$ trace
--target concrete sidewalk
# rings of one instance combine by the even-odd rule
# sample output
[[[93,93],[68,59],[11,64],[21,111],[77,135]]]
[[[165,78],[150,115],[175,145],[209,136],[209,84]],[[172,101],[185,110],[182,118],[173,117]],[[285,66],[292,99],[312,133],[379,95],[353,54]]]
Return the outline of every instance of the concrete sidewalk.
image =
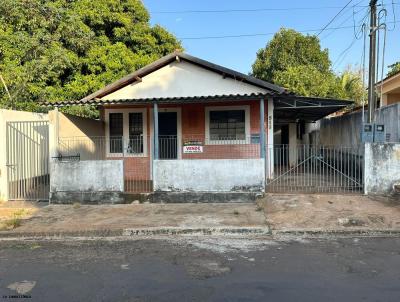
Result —
[[[11,202],[0,204],[0,237],[25,236],[112,236],[165,235],[212,235],[229,234],[284,235],[362,234],[393,234],[400,235],[400,202],[390,202],[359,195],[269,194],[255,203],[187,204],[135,204],[113,205],[50,205],[34,203],[19,203]]]
[[[246,233],[253,232],[269,232],[263,211],[254,203],[242,204],[225,204],[140,204],[118,205],[51,205],[31,210],[31,214],[20,218],[20,223],[11,231],[3,230],[0,234],[13,234],[17,235],[24,234],[95,234],[102,235],[106,233],[119,235],[126,234],[148,234],[152,232],[156,234],[203,233],[213,232],[218,233],[224,230],[229,233],[242,232]]]
[[[269,225],[273,234],[280,233],[299,233],[303,232],[316,233],[321,232],[330,233],[334,232],[338,233],[355,232],[400,232],[400,201],[388,201],[387,199],[375,197],[376,198],[360,195],[333,195],[326,194],[322,195],[312,194],[267,194],[264,198],[258,201],[258,205],[264,210]]]

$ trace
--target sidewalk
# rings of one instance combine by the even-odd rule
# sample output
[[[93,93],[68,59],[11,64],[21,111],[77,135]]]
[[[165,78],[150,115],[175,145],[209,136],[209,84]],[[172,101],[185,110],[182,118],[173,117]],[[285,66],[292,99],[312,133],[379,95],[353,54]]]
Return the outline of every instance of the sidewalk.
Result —
[[[361,195],[339,195],[293,194],[269,194],[262,199],[258,201],[258,205],[263,209],[267,217],[267,220],[273,234],[282,233],[323,232],[327,233],[332,232],[342,233],[351,232],[400,232],[400,202],[388,201],[386,199],[372,198]]]
[[[136,234],[141,235],[161,234],[225,232],[230,233],[240,232],[245,233],[255,232],[270,233],[262,210],[258,208],[256,204],[249,203],[243,204],[139,204],[117,205],[50,205],[40,208],[31,209],[32,214],[20,218],[20,225],[10,231],[5,230],[0,231],[0,235],[40,234],[44,235],[61,234],[80,234],[84,235],[91,234],[99,236],[108,235]]]
[[[189,204],[138,204],[116,205],[50,205],[34,203],[22,203],[10,202],[0,204],[0,237],[37,236],[117,236],[199,234],[216,235],[226,234],[243,235],[284,235],[363,234],[393,234],[400,235],[400,202],[390,202],[359,195],[335,195],[269,194],[255,203]]]

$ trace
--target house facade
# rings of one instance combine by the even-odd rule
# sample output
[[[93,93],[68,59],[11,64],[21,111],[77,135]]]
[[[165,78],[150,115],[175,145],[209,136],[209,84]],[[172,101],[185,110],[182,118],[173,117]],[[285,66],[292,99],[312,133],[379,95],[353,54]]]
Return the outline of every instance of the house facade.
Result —
[[[92,105],[99,109],[100,120],[85,119],[63,114],[57,109],[49,113],[51,128],[50,199],[57,203],[74,200],[119,202],[137,198],[137,194],[150,193],[177,201],[182,196],[188,195],[192,201],[214,200],[218,194],[228,200],[243,200],[243,196],[254,196],[265,191],[266,180],[274,177],[274,153],[274,129],[287,129],[279,136],[289,144],[297,144],[291,138],[301,130],[299,124],[316,120],[348,105],[345,101],[297,96],[280,87],[177,51],[131,74],[80,100],[48,104],[57,108],[74,105]],[[286,161],[298,156],[289,152]]]
[[[380,107],[400,103],[400,72],[386,78],[381,82],[377,83],[376,90],[377,88],[377,93],[378,95],[382,95],[380,102]]]

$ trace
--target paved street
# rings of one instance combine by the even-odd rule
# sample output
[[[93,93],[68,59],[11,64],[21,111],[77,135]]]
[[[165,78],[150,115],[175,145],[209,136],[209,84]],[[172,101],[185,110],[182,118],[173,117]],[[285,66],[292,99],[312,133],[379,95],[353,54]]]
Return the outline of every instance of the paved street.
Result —
[[[145,240],[45,241],[0,241],[0,301],[189,301],[400,301],[400,238],[384,238],[290,240],[244,239],[208,238],[175,238],[166,240],[150,239]]]

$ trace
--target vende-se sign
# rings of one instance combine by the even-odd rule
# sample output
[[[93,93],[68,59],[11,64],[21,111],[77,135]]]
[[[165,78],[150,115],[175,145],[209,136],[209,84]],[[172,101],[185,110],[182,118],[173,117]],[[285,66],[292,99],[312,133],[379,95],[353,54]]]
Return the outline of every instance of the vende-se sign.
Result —
[[[183,146],[183,153],[202,153],[203,151],[203,146],[199,145],[185,145],[187,146]]]

